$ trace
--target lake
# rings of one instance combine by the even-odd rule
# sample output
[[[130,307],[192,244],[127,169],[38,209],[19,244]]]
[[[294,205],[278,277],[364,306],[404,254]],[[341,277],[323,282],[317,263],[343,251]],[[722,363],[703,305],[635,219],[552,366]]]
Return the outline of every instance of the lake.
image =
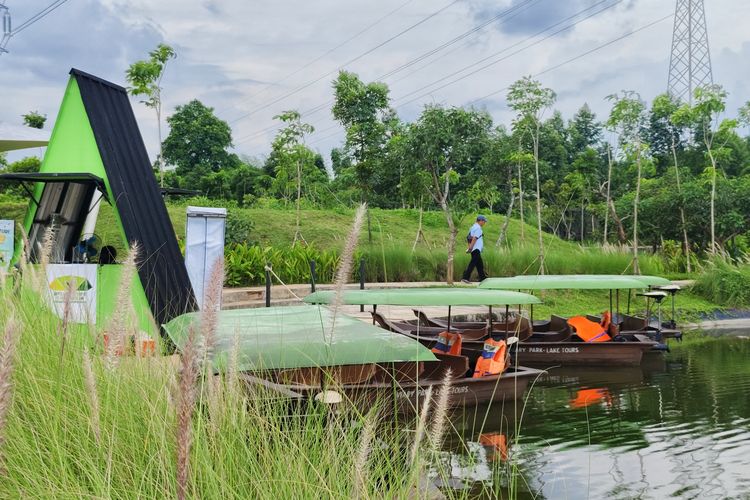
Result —
[[[449,441],[442,456],[442,478],[450,477],[445,487],[474,490],[480,482],[507,488],[511,477],[516,477],[517,498],[750,498],[750,339],[735,335],[718,337],[707,336],[684,344],[671,343],[672,352],[663,356],[650,354],[641,367],[553,368],[535,384],[526,402],[479,408],[454,415],[453,422],[464,440]]]

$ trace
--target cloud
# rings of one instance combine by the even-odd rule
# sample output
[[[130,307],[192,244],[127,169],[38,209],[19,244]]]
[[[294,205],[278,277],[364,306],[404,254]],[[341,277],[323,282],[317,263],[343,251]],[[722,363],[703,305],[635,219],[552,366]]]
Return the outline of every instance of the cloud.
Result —
[[[311,110],[332,100],[331,82],[340,66],[358,73],[364,81],[373,81],[443,44],[449,45],[383,80],[389,85],[397,113],[405,120],[415,120],[427,102],[461,106],[494,92],[498,93],[474,105],[488,108],[497,124],[510,121],[503,89],[522,76],[540,74],[539,79],[558,93],[557,107],[567,119],[586,101],[602,119],[610,112],[604,96],[625,89],[637,90],[648,101],[666,88],[672,24],[668,20],[549,72],[544,71],[673,11],[674,3],[661,0],[624,0],[616,6],[577,24],[573,30],[533,45],[519,42],[601,0],[462,0],[425,21],[428,16],[450,3],[392,1],[362,2],[287,0],[280,2],[149,0],[77,0],[68,2],[10,41],[10,53],[0,56],[3,69],[0,121],[19,124],[21,114],[35,109],[48,115],[52,126],[72,66],[124,85],[126,68],[163,41],[176,48],[177,58],[170,62],[162,84],[165,115],[194,98],[215,109],[218,116],[230,123],[239,153],[258,156],[268,152],[275,130],[274,116],[287,109]],[[750,17],[750,4],[731,0],[714,0],[706,5],[716,80],[730,90],[730,111],[749,98],[746,82],[750,80],[745,62],[750,56],[743,27],[734,20]],[[308,142],[327,157],[330,149],[341,144],[344,135],[331,117],[330,105],[302,118],[317,129]],[[135,99],[131,100],[148,150],[153,157],[158,147],[155,114]],[[37,2],[9,2],[16,25],[42,9]],[[436,87],[459,76],[447,76],[468,64],[499,61],[442,89]],[[516,14],[451,44],[451,40],[514,6]],[[388,40],[386,44],[348,65],[344,64]],[[612,0],[592,8],[591,13],[616,2]]]

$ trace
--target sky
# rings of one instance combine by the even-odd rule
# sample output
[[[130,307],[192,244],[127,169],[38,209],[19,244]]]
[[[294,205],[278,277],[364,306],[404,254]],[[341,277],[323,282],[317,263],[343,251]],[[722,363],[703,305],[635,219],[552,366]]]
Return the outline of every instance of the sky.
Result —
[[[487,109],[497,124],[509,124],[513,116],[505,100],[508,84],[529,74],[557,92],[555,107],[567,120],[586,102],[601,120],[606,119],[611,105],[605,97],[623,90],[637,91],[647,102],[666,90],[673,24],[674,0],[343,0],[279,0],[271,2],[236,0],[69,0],[48,15],[11,38],[0,61],[0,122],[21,125],[24,112],[37,111],[48,116],[47,129],[52,128],[72,66],[124,86],[128,64],[143,58],[161,42],[175,48],[178,57],[169,63],[162,82],[164,114],[171,115],[176,107],[197,98],[232,126],[235,152],[259,160],[267,155],[279,122],[273,116],[296,108],[316,130],[306,141],[328,161],[331,148],[342,145],[344,133],[331,116],[332,82],[339,70],[354,71],[365,81],[383,80],[390,87],[391,104],[403,120],[415,121],[426,103]],[[750,41],[740,20],[750,18],[750,2],[738,0],[705,0],[714,79],[729,92],[727,112],[731,117],[750,96]],[[132,104],[150,156],[154,157],[158,148],[156,114],[133,97]],[[15,27],[51,4],[52,0],[0,0],[8,7]]]

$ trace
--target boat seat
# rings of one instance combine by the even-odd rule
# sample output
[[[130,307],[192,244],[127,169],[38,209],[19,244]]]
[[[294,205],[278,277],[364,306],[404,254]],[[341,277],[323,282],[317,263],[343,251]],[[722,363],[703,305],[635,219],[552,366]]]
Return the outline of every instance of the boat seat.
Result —
[[[282,370],[278,372],[278,382],[283,384],[315,386],[322,386],[323,381],[330,380],[335,384],[346,385],[364,383],[372,379],[376,372],[377,366],[373,363],[368,364],[340,366],[336,367],[310,367]]]
[[[396,362],[394,363],[382,364],[378,365],[372,381],[382,383],[394,381],[398,383],[410,382],[414,382],[421,378],[422,374],[425,370],[425,362]],[[436,364],[434,361],[429,364]]]
[[[450,369],[450,379],[465,378],[469,372],[469,361],[468,357],[464,356],[444,354],[434,354],[441,361],[438,363],[431,363],[425,370],[422,378],[436,380],[442,380]]]

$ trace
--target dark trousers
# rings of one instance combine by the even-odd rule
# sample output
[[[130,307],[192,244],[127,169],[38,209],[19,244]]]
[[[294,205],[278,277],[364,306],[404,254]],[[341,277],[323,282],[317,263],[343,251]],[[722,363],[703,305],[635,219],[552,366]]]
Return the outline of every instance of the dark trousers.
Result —
[[[471,275],[474,269],[476,268],[480,282],[487,277],[484,271],[483,263],[480,250],[473,250],[471,253],[471,260],[468,266],[463,275],[463,279],[470,280]]]

